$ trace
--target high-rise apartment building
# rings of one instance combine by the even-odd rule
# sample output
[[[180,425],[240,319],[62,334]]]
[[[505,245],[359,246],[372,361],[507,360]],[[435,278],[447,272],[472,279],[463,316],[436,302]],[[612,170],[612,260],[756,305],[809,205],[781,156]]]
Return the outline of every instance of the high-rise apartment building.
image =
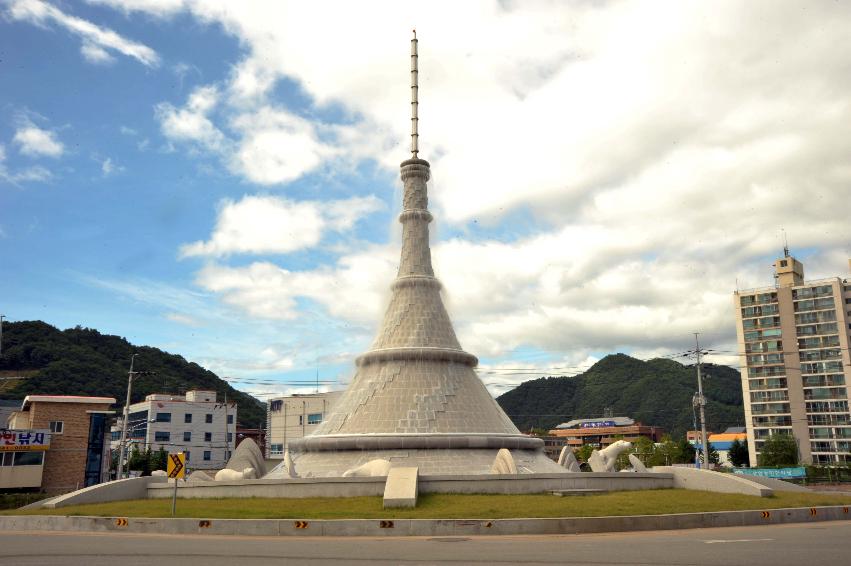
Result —
[[[776,284],[772,287],[736,291],[734,299],[739,349],[742,362],[742,385],[751,465],[755,466],[764,441],[772,434],[792,434],[797,441],[800,460],[807,463],[851,462],[851,413],[849,409],[849,385],[851,381],[851,358],[848,353],[851,342],[851,281],[837,277],[805,282],[803,265],[787,252],[774,263]]]

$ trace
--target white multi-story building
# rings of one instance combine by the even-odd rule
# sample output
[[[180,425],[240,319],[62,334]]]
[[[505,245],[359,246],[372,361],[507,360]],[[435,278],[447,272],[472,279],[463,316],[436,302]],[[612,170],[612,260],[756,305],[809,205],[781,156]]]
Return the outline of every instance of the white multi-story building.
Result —
[[[201,469],[220,469],[224,467],[234,447],[237,417],[237,404],[218,402],[215,391],[193,390],[183,395],[155,394],[148,395],[143,402],[132,404],[129,409],[128,430],[128,455],[132,444],[143,450],[150,447],[153,452],[162,448],[170,452],[185,452],[187,468],[194,470]],[[120,441],[121,425],[120,421],[112,430],[112,448],[117,449]]]
[[[735,292],[735,303],[739,349],[743,357],[742,382],[749,449],[752,466],[757,464],[757,457],[765,440],[772,434],[791,434],[797,441],[800,460],[806,463],[826,464],[851,461],[851,412],[849,408],[849,385],[851,381],[851,283],[839,277],[805,282],[803,264],[787,254],[775,262],[776,286]]]
[[[294,439],[312,434],[320,423],[324,420],[325,416],[342,393],[341,391],[307,394],[298,394],[273,398],[267,400],[267,424],[266,457],[272,459],[282,459],[288,442]]]

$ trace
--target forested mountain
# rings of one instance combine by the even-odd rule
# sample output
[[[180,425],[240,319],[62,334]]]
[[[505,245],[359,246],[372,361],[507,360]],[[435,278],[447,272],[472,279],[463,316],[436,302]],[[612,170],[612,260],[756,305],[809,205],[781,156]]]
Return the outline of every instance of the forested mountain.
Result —
[[[133,379],[132,402],[139,402],[150,393],[182,393],[190,389],[216,390],[221,401],[226,390],[229,401],[238,402],[238,424],[249,427],[262,427],[265,422],[265,405],[256,399],[233,388],[213,373],[182,357],[151,347],[133,345],[121,337],[102,334],[92,329],[78,327],[62,331],[42,321],[24,321],[3,324],[3,347],[0,359],[0,376],[26,375],[27,379],[6,382],[0,397],[15,399],[29,394],[90,395],[113,397],[117,399],[116,409],[122,408],[126,397],[127,379],[131,354],[138,353],[133,370],[155,373],[148,375],[138,375]]]
[[[628,416],[647,425],[661,426],[675,438],[683,436],[686,430],[693,429],[692,397],[697,388],[695,366],[686,366],[668,359],[639,360],[623,354],[608,355],[583,373],[573,377],[550,377],[527,381],[499,397],[497,401],[520,429],[526,431],[533,427],[550,429],[561,423],[572,419],[602,417],[607,407],[616,416]],[[720,431],[730,426],[744,426],[740,372],[727,366],[702,363],[704,379],[704,392],[707,398],[707,422],[709,431]]]

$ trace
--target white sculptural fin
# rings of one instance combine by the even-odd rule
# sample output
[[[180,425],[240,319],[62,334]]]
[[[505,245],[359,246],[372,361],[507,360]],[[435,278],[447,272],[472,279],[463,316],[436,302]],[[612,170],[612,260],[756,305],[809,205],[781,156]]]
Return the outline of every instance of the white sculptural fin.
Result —
[[[513,457],[508,449],[503,448],[499,450],[492,465],[491,470],[491,474],[517,474],[518,471]]]
[[[564,446],[561,452],[558,460],[558,464],[572,472],[580,472],[580,466],[571,447],[568,446]]]

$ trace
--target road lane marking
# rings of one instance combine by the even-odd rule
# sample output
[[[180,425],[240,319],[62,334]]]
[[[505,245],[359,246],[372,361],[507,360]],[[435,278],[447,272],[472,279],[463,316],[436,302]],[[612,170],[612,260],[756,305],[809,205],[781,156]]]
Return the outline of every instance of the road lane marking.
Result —
[[[754,539],[724,539],[706,540],[702,541],[707,544],[726,543],[750,542],[772,541],[775,539],[769,538],[758,538]]]

